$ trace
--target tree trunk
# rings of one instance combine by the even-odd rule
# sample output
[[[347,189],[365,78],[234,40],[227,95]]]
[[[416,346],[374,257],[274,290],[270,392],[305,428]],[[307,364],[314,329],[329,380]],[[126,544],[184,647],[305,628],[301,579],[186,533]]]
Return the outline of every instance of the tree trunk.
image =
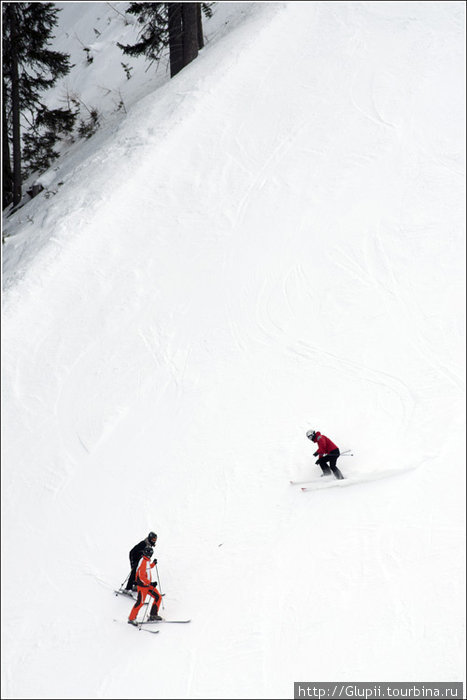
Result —
[[[20,127],[20,108],[19,85],[19,75],[18,66],[17,45],[18,29],[17,24],[16,9],[12,3],[11,12],[11,81],[12,119],[13,147],[13,205],[16,206],[21,200],[22,195],[21,186],[22,181],[21,172],[21,150]]]
[[[202,49],[204,46],[204,41],[202,21],[202,10],[201,3],[196,3],[197,7],[197,22],[198,44],[198,49]]]
[[[198,3],[182,3],[183,33],[183,65],[186,66],[198,56],[198,24],[197,7]]]
[[[2,176],[3,180],[2,197],[2,207],[3,209],[11,203],[13,198],[13,179],[11,167],[10,150],[8,136],[8,126],[6,102],[6,92],[3,77],[2,121]]]
[[[170,67],[171,77],[175,76],[184,66],[183,57],[183,40],[182,36],[183,32],[182,19],[182,3],[167,3],[169,35],[170,63]]]

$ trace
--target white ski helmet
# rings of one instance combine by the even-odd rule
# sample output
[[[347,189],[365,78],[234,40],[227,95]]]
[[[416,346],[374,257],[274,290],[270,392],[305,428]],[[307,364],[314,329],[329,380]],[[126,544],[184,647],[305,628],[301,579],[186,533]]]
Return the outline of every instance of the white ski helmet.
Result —
[[[315,441],[316,437],[316,431],[314,430],[309,430],[308,432],[307,430],[306,437],[309,439],[313,441]]]

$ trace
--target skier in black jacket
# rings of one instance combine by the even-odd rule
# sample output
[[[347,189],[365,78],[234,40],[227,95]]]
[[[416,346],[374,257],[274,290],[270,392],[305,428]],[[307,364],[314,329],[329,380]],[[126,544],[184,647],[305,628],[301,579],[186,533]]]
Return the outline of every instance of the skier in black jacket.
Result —
[[[136,589],[135,580],[138,564],[143,554],[144,549],[147,547],[155,547],[157,540],[157,535],[151,531],[146,539],[145,539],[134,546],[129,553],[131,570],[125,590],[129,592]],[[157,563],[157,559],[153,561]]]

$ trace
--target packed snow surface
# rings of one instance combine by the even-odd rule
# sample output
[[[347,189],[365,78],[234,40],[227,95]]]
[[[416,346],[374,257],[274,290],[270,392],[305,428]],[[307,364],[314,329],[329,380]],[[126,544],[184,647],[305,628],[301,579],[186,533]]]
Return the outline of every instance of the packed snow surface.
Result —
[[[464,2],[301,2],[220,4],[206,30],[209,40],[197,60],[170,81],[165,68],[133,60],[133,77],[127,81],[115,40],[126,42],[136,31],[106,3],[65,3],[55,46],[78,52],[76,36],[93,50],[94,63],[87,66],[83,53],[67,83],[89,105],[101,99],[103,126],[91,139],[70,145],[43,179],[46,189],[5,221],[3,355],[3,696],[11,698],[292,698],[294,681],[352,680],[463,681],[464,401]],[[156,551],[166,618],[192,618],[190,625],[163,625],[158,635],[143,634],[125,624],[132,602],[112,594],[128,573],[127,552],[152,529],[159,535]],[[308,428],[318,429],[355,455],[338,461],[344,475],[361,480],[352,487],[304,493],[288,481],[318,477]],[[112,107],[121,91],[126,111]]]

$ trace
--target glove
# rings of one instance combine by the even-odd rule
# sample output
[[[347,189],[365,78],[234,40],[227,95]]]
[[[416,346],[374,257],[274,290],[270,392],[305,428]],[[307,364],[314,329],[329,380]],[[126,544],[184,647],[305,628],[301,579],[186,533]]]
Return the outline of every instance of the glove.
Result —
[[[157,558],[154,558],[153,561],[154,564],[157,564]]]
[[[157,581],[153,581],[151,584],[151,586],[152,588],[156,588],[157,586]]]
[[[312,455],[316,457],[316,455],[317,457],[319,453],[318,452],[318,451],[317,451]]]

